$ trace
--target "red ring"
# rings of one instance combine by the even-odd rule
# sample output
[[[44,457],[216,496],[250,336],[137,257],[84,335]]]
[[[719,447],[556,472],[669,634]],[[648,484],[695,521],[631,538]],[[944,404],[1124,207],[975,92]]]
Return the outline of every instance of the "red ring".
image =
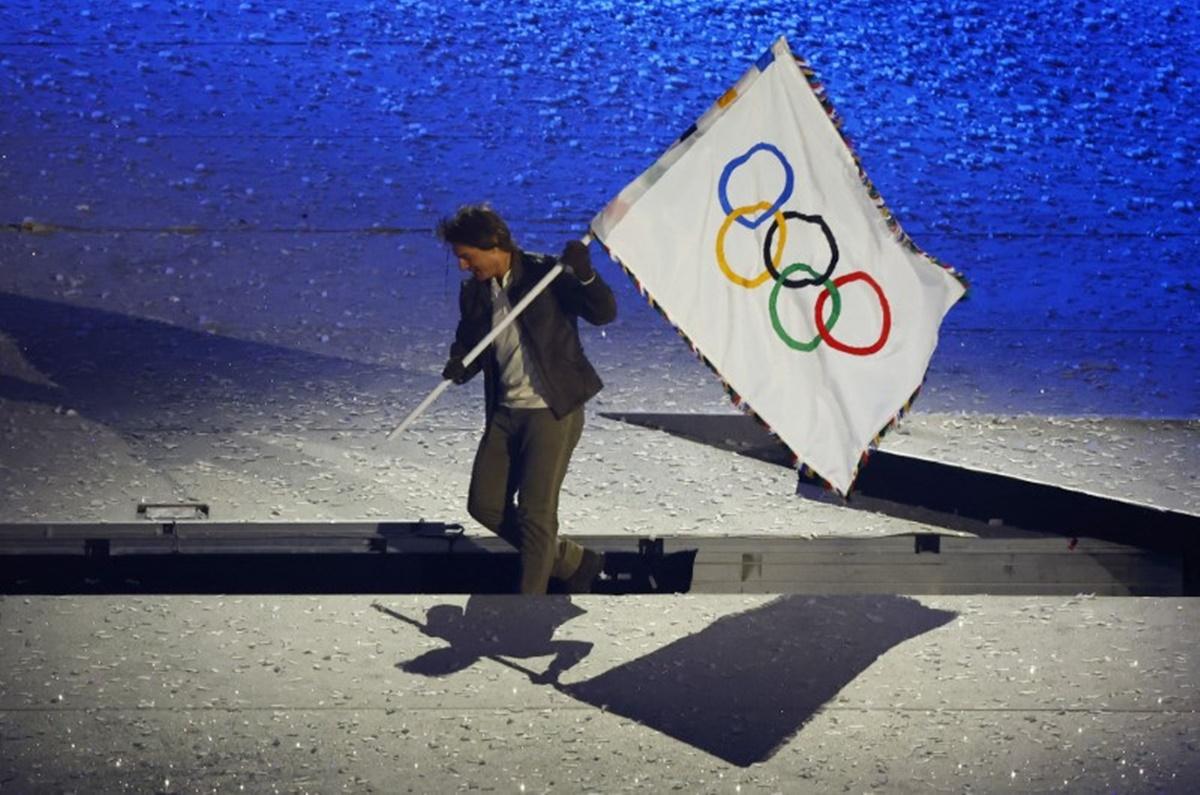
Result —
[[[833,338],[825,326],[823,315],[823,306],[829,295],[829,291],[822,290],[815,306],[815,320],[820,337],[833,349],[849,354],[863,356],[874,354],[882,348],[890,335],[891,319],[890,306],[879,284],[866,271],[856,271],[833,280],[834,285],[839,288],[852,281],[865,281],[877,294],[883,314],[882,330],[878,339],[871,345],[863,347],[849,346]]]

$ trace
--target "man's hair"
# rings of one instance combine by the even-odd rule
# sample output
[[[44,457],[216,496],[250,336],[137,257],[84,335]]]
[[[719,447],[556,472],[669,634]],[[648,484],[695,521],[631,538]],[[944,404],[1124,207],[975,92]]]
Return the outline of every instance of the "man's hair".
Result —
[[[459,208],[453,216],[444,218],[438,223],[437,232],[439,238],[449,245],[460,244],[482,249],[499,248],[506,251],[515,251],[515,246],[508,226],[500,216],[486,204],[466,205]]]

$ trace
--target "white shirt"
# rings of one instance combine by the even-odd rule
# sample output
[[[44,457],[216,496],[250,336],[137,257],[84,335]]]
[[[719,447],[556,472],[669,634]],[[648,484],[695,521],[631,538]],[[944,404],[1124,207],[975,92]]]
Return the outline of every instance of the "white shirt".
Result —
[[[531,357],[527,356],[527,346],[522,337],[518,323],[513,322],[497,336],[493,344],[500,369],[500,404],[512,408],[546,408],[548,404],[541,398],[541,382],[536,371],[536,366]],[[511,268],[498,283],[496,279],[490,280],[492,300],[492,328],[496,327],[512,309],[506,291],[512,280]]]

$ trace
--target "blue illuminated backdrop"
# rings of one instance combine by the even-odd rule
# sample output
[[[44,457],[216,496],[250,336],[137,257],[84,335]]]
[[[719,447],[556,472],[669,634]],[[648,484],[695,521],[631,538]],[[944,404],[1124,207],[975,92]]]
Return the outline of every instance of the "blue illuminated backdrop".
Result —
[[[1200,413],[1197,385],[1197,161],[1200,156],[1200,39],[1192,12],[1185,4],[1038,0],[1029,3],[935,2],[517,2],[72,2],[56,0],[0,16],[0,221],[10,233],[0,237],[0,290],[119,311],[240,337],[330,347],[338,353],[385,363],[390,352],[356,327],[448,325],[447,265],[429,230],[460,202],[488,199],[507,215],[520,239],[535,248],[556,249],[710,105],[780,33],[817,69],[871,177],[917,244],[964,272],[974,286],[972,298],[950,314],[923,405],[1020,411],[1195,416]],[[623,285],[625,340],[671,334]]]

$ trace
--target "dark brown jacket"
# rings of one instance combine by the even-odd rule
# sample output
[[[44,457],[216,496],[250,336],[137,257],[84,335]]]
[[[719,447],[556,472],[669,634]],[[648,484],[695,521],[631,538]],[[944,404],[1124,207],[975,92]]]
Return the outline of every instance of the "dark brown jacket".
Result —
[[[561,418],[593,397],[602,387],[601,380],[584,354],[578,332],[578,317],[594,325],[608,324],[616,317],[616,302],[612,291],[599,275],[586,286],[569,273],[561,273],[516,319],[529,357],[525,365],[536,368],[546,392],[542,397],[557,418]],[[491,330],[492,312],[491,284],[471,279],[463,283],[460,292],[460,317],[450,357],[463,358]],[[508,291],[509,304],[515,306],[557,262],[555,257],[518,251],[513,254],[512,277]],[[499,365],[492,345],[467,367],[466,382],[482,369],[485,375],[486,414],[489,420],[499,401]]]

